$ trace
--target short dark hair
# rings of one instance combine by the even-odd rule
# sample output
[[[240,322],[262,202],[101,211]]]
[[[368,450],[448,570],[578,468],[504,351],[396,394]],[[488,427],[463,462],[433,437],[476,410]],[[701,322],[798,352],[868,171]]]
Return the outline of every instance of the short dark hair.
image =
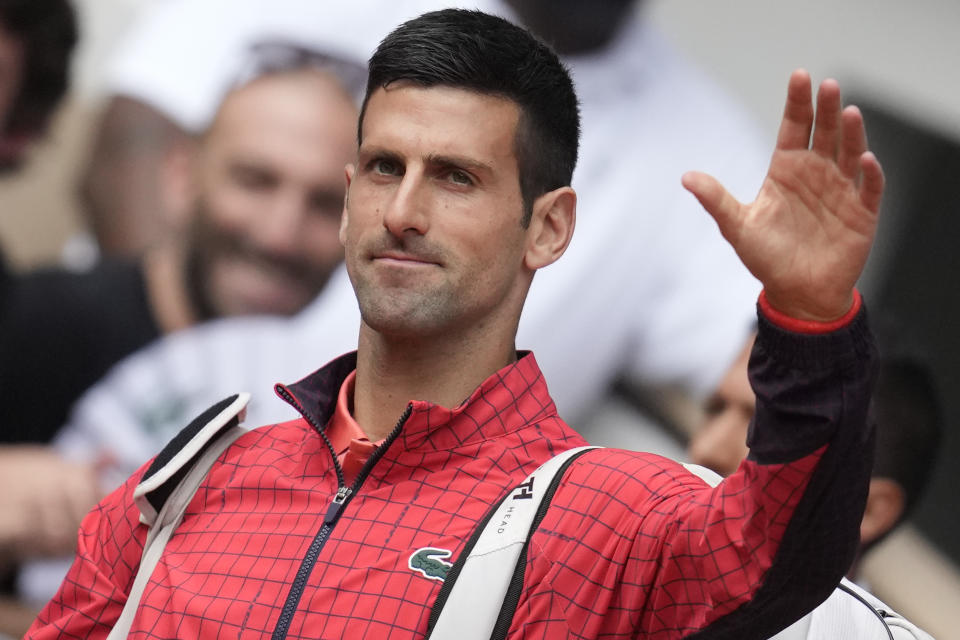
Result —
[[[577,159],[580,126],[578,103],[570,75],[555,53],[530,32],[503,19],[477,11],[446,9],[425,14],[402,24],[384,39],[370,59],[367,87],[360,115],[358,139],[362,143],[362,130],[367,101],[376,90],[397,81],[410,81],[424,87],[445,86],[500,96],[515,102],[521,108],[515,143],[520,185],[524,206],[523,226],[528,225],[534,200],[544,193],[570,184]]]
[[[928,367],[921,361],[911,356],[881,357],[879,373],[872,398],[872,411],[877,427],[877,439],[874,466],[872,476],[893,479],[903,488],[905,495],[903,519],[913,510],[927,485],[938,451],[942,433],[942,411],[935,384]]]
[[[24,65],[19,93],[14,100],[2,133],[23,133],[38,136],[44,132],[54,110],[66,92],[68,85],[70,56],[78,39],[78,30],[75,12],[67,0],[0,0],[0,25],[13,36],[22,41],[24,53]]]

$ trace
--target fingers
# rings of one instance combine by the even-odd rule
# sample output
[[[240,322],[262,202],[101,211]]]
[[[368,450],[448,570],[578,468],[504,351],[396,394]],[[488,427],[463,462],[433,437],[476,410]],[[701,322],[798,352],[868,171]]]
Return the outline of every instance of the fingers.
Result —
[[[809,73],[799,68],[792,73],[789,82],[786,102],[777,140],[777,148],[783,150],[808,149],[814,113],[813,109],[811,83]]]
[[[825,79],[818,89],[816,111],[812,107],[810,77],[804,69],[793,71],[789,82],[787,101],[777,143],[778,150],[804,150],[808,144],[814,152],[827,159],[836,159],[837,166],[845,177],[856,182],[866,180],[868,175],[859,175],[863,167],[861,159],[868,148],[862,114],[856,106],[849,106],[841,111],[842,105],[839,85],[835,79]],[[869,185],[860,184],[866,188],[861,194],[869,201],[878,201],[883,188],[883,175],[874,157],[867,165],[870,172]]]
[[[844,176],[851,179],[857,179],[860,168],[860,157],[867,149],[866,137],[862,115],[857,107],[849,106],[842,111],[841,118],[841,137],[837,160],[838,166]]]
[[[778,136],[777,148],[785,150],[802,150],[810,148],[825,158],[842,157],[841,168],[848,177],[854,176],[859,167],[859,157],[866,148],[862,119],[857,108],[841,110],[841,98],[839,85],[835,79],[825,79],[818,89],[816,111],[813,107],[810,77],[807,71],[799,69],[792,74],[789,82],[787,100]]]
[[[817,97],[817,107],[811,148],[820,155],[826,158],[832,159],[836,157],[839,142],[841,125],[841,104],[839,84],[834,79],[826,79],[821,83]]]
[[[682,177],[682,185],[694,195],[711,216],[716,220],[721,232],[725,237],[729,238],[728,232],[734,228],[734,223],[738,218],[741,205],[716,179],[709,175],[701,172],[692,171],[685,173]]]
[[[859,159],[859,166],[862,173],[862,181],[859,188],[859,196],[864,206],[874,213],[878,213],[884,186],[885,179],[879,162],[874,154],[868,151],[862,154]]]

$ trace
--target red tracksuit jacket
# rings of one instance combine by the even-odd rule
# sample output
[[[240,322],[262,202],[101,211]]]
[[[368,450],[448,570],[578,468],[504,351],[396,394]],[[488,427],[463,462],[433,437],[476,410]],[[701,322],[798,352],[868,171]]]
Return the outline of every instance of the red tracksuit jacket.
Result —
[[[527,355],[489,378],[455,410],[413,401],[393,433],[371,459],[342,503],[334,501],[339,485],[332,454],[319,433],[335,403],[340,383],[356,364],[348,354],[280,393],[307,417],[246,433],[223,454],[198,492],[150,580],[132,627],[131,638],[423,638],[444,574],[489,508],[548,457],[585,442],[558,417],[533,355]],[[750,435],[751,458],[714,490],[676,463],[653,455],[601,448],[581,456],[565,474],[545,518],[531,537],[520,598],[507,638],[767,638],[827,597],[853,558],[870,469],[869,432],[865,425],[873,349],[862,310],[852,323],[828,335],[804,336],[777,329],[762,317],[750,368],[759,403]],[[28,638],[103,638],[119,615],[138,566],[145,530],[131,496],[143,470],[102,501],[82,522],[76,560],[60,590],[27,633]]]

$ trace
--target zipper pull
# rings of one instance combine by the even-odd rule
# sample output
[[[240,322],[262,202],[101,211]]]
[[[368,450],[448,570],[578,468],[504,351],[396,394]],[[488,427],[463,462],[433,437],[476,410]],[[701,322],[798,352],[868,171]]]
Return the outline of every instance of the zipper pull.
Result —
[[[337,493],[330,505],[329,505],[323,522],[327,525],[333,524],[339,516],[342,507],[347,498],[352,493],[351,489],[345,486],[339,488]]]

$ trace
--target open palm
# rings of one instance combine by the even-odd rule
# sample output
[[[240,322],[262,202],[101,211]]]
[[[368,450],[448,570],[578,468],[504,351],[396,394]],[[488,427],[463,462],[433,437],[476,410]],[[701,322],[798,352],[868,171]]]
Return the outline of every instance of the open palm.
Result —
[[[747,268],[763,283],[768,301],[776,309],[798,319],[828,321],[844,315],[852,304],[854,284],[862,271],[873,240],[884,180],[878,160],[867,149],[862,117],[856,106],[842,110],[838,83],[828,79],[821,84],[814,113],[809,75],[801,69],[791,75],[783,119],[767,176],[754,203],[740,204],[713,177],[695,171],[684,175],[683,182],[718,223],[721,233],[730,242]]]

